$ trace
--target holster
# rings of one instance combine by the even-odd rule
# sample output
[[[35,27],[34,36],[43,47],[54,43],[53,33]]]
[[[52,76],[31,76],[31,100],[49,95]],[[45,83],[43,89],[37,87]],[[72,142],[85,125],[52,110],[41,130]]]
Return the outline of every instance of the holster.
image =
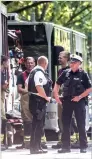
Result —
[[[41,110],[37,109],[36,111],[37,115],[37,119],[40,120],[42,119],[45,114],[45,110],[43,109]]]

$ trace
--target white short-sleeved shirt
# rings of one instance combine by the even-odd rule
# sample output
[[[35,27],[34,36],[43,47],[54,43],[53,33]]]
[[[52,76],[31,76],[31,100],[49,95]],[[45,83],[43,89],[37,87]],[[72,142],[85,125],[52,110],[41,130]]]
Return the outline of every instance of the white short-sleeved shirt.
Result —
[[[35,70],[35,69],[41,69],[42,71],[38,71],[35,73],[35,75],[34,75],[34,82],[35,82],[35,86],[39,85],[42,86],[45,85],[47,83],[47,80],[46,77],[44,76],[43,72],[44,72],[44,69],[41,66],[39,66],[38,65],[34,67],[34,69],[33,70]],[[29,81],[29,75],[28,78],[26,79],[25,84],[26,84],[26,86],[28,86],[28,81]],[[42,71],[43,71],[43,72]]]
[[[44,72],[44,69],[41,66],[36,66],[34,69],[41,69],[42,71],[37,71],[34,76],[34,82],[35,82],[35,86],[39,85],[42,86],[45,85],[47,83],[47,80],[46,77],[44,76],[44,73],[43,73]],[[42,72],[43,71],[43,72]]]

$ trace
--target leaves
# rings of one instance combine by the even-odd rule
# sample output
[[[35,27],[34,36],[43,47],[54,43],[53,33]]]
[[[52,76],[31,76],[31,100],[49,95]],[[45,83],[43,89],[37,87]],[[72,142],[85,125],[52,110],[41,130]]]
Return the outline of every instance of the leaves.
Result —
[[[32,12],[35,12],[37,22],[38,21],[48,21],[53,22],[57,24],[61,24],[63,26],[71,28],[71,27],[76,30],[83,32],[90,32],[92,28],[91,27],[91,23],[92,23],[91,19],[92,7],[92,2],[88,1],[52,1],[16,1],[5,1],[3,2],[6,6],[7,4],[8,12],[15,12],[19,14],[21,18],[22,17],[25,17],[25,20],[30,20],[30,16]]]

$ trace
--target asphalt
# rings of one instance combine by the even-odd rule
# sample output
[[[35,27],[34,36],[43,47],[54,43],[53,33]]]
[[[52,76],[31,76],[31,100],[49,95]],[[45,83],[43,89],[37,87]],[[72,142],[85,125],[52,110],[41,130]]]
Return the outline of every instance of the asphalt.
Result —
[[[14,145],[11,147],[10,147],[6,150],[1,152],[1,156],[0,158],[5,159],[91,159],[92,157],[92,145],[90,141],[89,146],[86,153],[80,153],[80,150],[78,149],[71,149],[71,152],[69,153],[58,154],[57,151],[57,150],[51,148],[52,145],[57,143],[53,141],[52,142],[48,142],[47,144],[48,148],[48,153],[44,154],[40,154],[34,155],[36,154],[30,154],[29,150],[24,149],[22,150],[16,150],[16,145]]]

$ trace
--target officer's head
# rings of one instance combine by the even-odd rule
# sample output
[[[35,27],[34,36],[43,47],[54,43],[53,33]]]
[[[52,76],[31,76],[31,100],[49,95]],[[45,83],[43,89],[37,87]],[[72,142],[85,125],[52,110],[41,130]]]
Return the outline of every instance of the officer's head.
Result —
[[[1,57],[1,64],[4,68],[8,68],[9,64],[8,58],[9,59],[7,56],[3,55]]]
[[[34,68],[35,64],[35,61],[33,57],[27,57],[25,60],[25,66],[28,72],[29,70],[29,72]]]
[[[80,68],[81,65],[83,61],[82,57],[81,57],[78,55],[71,55],[70,58],[70,68],[75,71]]]
[[[65,51],[63,51],[59,53],[59,55],[58,60],[60,65],[62,65],[62,66],[67,64],[69,60],[69,54],[70,56],[69,52]]]
[[[42,67],[43,67],[44,70],[46,70],[48,66],[48,61],[47,57],[43,56],[40,56],[37,61],[37,64]]]

